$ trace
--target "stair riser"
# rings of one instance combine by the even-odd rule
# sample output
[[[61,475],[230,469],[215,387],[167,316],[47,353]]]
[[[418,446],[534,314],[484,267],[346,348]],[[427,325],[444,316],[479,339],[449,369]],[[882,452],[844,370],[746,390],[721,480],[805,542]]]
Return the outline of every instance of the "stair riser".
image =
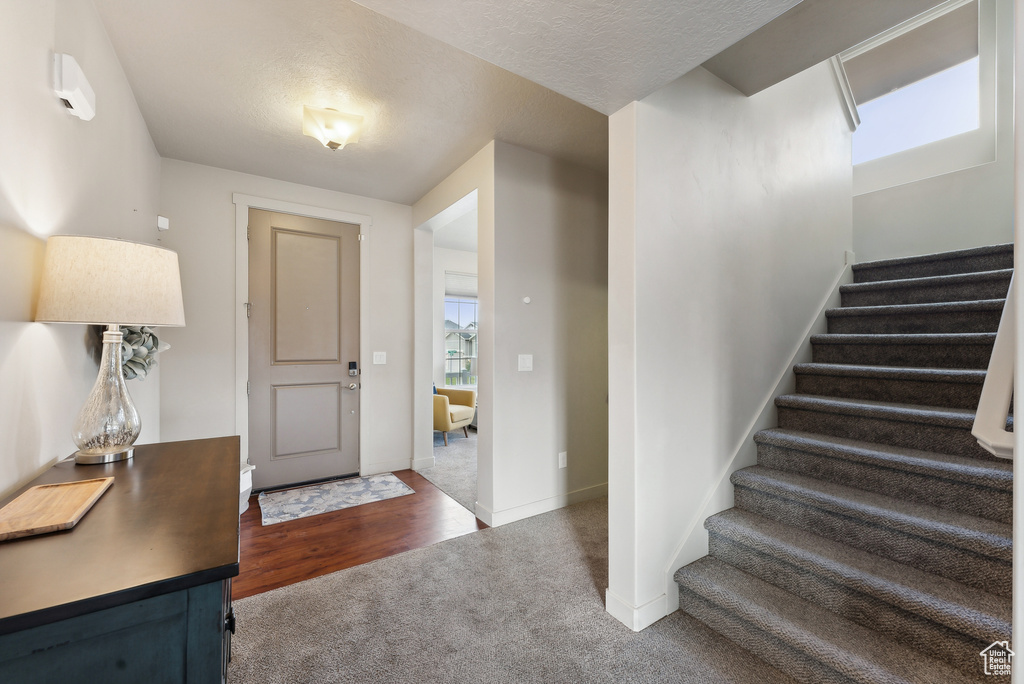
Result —
[[[828,316],[828,332],[832,334],[928,334],[997,332],[1002,310],[870,315],[842,316]]]
[[[970,301],[1005,298],[1008,291],[1010,276],[1003,278],[989,279],[960,284],[938,285],[915,287],[898,287],[887,289],[853,290],[841,293],[841,303],[843,307],[860,306],[875,306]]]
[[[869,417],[778,407],[779,426],[783,428],[928,451],[957,455],[985,460],[997,460],[994,456],[979,446],[976,439],[971,435],[970,427],[958,428]]]
[[[979,403],[982,385],[974,383],[917,381],[894,379],[796,373],[796,393],[802,394],[870,400],[953,408],[975,409]]]
[[[769,444],[758,444],[758,464],[773,469],[800,474],[825,481],[878,493],[908,501],[935,506],[1004,523],[1010,523],[1012,519],[1012,492],[994,489],[923,474],[892,469],[882,466],[845,459],[839,453],[834,457],[800,451]]]
[[[1013,268],[1013,254],[1011,249],[993,254],[926,262],[854,269],[855,282],[870,282],[970,273]]]
[[[922,570],[967,584],[1001,596],[1011,596],[1011,563],[974,553],[965,549],[910,534],[902,531],[745,487],[736,486],[735,491],[735,506],[791,526],[807,529],[816,534]]]
[[[757,656],[784,673],[805,684],[857,684],[855,680],[845,676],[805,653],[794,648],[768,632],[737,616],[726,607],[717,605],[696,594],[684,585],[680,584],[680,608],[725,638]]]
[[[963,670],[966,674],[978,674],[977,654],[995,640],[1010,635],[989,635],[984,639],[962,633],[925,617],[905,610],[858,590],[789,563],[717,534],[709,536],[710,555],[765,581],[821,606],[842,617],[882,633],[899,643],[908,645]]]
[[[992,350],[992,344],[959,344],[949,345],[927,344],[836,344],[812,344],[813,361],[817,363],[830,363],[918,368],[987,369]]]

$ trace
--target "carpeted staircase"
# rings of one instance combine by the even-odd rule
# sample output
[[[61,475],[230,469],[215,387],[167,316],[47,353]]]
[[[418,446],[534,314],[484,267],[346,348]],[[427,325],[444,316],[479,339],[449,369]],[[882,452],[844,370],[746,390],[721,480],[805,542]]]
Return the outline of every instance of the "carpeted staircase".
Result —
[[[1009,677],[985,676],[980,652],[991,643],[1011,638],[1011,555],[1012,465],[982,450],[970,433],[1013,267],[1012,244],[854,265],[855,283],[841,287],[842,307],[828,311],[828,334],[813,336],[813,363],[796,365],[796,394],[777,398],[779,427],[757,433],[758,465],[734,472],[735,508],[708,518],[709,555],[677,571],[681,609],[801,682],[941,683],[1009,681]]]

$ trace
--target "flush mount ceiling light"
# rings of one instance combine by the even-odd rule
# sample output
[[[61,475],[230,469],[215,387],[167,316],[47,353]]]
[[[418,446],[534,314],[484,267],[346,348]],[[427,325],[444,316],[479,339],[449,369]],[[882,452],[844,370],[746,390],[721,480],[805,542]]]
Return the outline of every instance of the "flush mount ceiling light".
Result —
[[[328,148],[335,150],[343,148],[346,144],[358,142],[360,129],[364,117],[339,112],[330,108],[321,109],[303,106],[303,134],[315,138]]]

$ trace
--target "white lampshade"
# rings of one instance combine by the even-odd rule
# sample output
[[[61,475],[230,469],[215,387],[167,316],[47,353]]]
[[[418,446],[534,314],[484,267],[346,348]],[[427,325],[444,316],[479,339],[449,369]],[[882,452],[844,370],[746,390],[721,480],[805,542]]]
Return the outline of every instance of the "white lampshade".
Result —
[[[47,240],[36,321],[138,326],[185,326],[177,253],[151,245],[109,238],[61,235],[51,237]]]

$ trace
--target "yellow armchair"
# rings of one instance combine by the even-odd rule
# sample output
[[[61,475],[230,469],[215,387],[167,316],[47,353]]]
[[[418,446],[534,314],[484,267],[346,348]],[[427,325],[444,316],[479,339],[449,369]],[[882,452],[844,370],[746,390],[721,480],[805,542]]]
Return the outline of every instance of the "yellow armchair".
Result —
[[[476,408],[476,390],[450,389],[438,389],[433,398],[433,430],[442,431],[446,447],[448,443],[447,432],[460,428],[461,427],[468,438],[468,425],[472,422]]]

